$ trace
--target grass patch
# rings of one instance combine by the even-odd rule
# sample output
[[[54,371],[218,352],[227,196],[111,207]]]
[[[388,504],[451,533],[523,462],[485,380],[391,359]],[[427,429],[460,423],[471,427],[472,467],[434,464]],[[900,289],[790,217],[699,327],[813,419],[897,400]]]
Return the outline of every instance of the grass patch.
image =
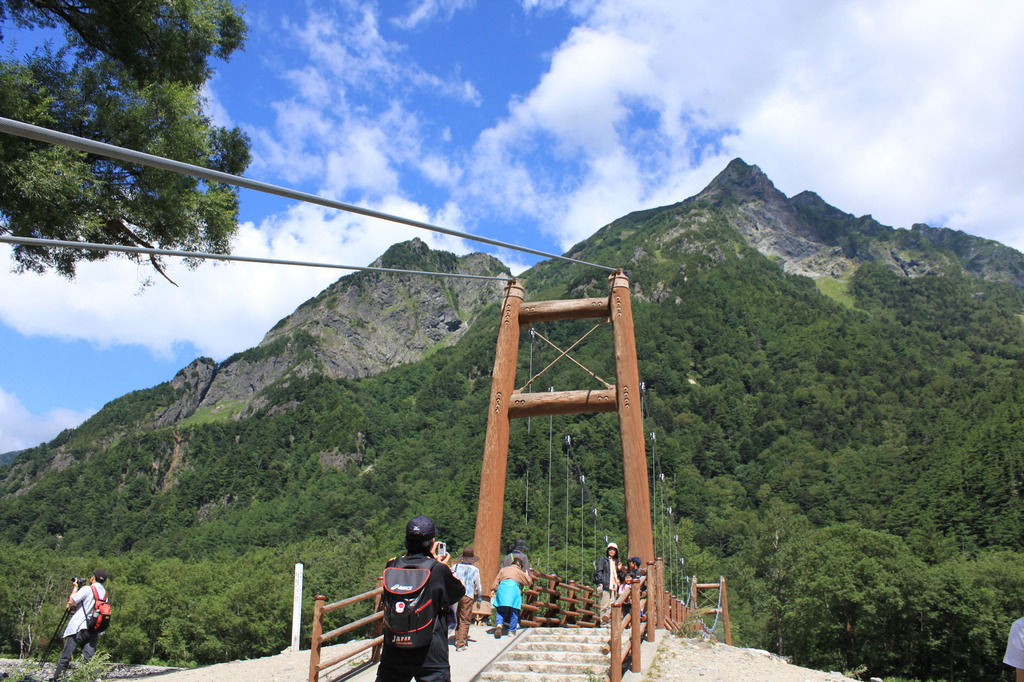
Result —
[[[836,301],[846,308],[851,309],[855,308],[855,302],[854,298],[850,292],[850,281],[823,277],[814,279],[814,281],[819,291],[826,296]]]
[[[248,404],[246,401],[226,401],[211,407],[201,407],[193,414],[180,422],[180,426],[195,426],[212,423],[232,421]]]

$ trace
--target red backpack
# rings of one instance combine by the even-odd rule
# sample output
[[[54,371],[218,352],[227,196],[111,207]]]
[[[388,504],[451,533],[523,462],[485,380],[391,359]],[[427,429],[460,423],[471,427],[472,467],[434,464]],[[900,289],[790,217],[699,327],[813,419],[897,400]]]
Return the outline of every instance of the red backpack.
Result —
[[[109,627],[111,615],[111,608],[106,595],[101,599],[95,585],[91,585],[94,598],[94,605],[92,611],[87,615],[86,624],[88,630],[98,632],[103,632]]]

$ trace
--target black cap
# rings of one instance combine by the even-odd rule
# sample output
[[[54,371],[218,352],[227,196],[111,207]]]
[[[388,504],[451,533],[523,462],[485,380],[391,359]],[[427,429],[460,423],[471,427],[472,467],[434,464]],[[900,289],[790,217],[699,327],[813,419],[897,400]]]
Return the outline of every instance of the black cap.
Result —
[[[408,522],[406,529],[406,535],[416,535],[430,537],[434,537],[436,532],[434,523],[429,517],[423,516],[416,516]]]
[[[93,576],[100,584],[105,583],[108,578],[107,572],[103,569],[98,569],[94,571]]]

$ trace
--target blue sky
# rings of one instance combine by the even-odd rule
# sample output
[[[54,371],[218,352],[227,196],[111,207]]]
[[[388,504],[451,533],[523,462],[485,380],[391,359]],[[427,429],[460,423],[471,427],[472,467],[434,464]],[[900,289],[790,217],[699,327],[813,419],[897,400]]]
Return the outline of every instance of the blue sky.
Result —
[[[759,166],[789,196],[809,188],[842,210],[903,228],[917,222],[949,226],[1024,249],[1024,163],[1024,40],[1024,3],[994,1],[979,6],[939,0],[903,0],[838,3],[798,0],[752,3],[733,0],[323,0],[286,2],[254,0],[245,4],[251,34],[244,51],[218,66],[207,92],[210,116],[219,123],[242,126],[252,138],[254,158],[249,177],[545,251],[561,252],[628,211],[673,203],[696,193],[735,156]],[[334,280],[340,273],[263,265],[207,264],[194,271],[171,265],[178,288],[161,281],[139,292],[148,272],[121,258],[82,265],[74,283],[52,276],[16,275],[0,270],[0,453],[39,444],[126,392],[158,385],[201,354],[221,359],[258,343],[275,322]],[[491,247],[243,191],[236,254],[365,265],[392,244],[418,235],[434,247],[464,253]],[[517,272],[536,260],[520,253],[498,253]],[[0,244],[0,261],[10,263],[9,248]],[[5,41],[17,34],[4,26]]]

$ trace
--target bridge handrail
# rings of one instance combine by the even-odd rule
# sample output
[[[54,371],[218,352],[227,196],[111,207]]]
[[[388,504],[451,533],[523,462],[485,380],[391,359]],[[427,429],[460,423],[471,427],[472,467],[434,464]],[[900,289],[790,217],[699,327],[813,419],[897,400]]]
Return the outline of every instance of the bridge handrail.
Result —
[[[610,682],[621,682],[624,663],[628,660],[631,672],[642,672],[641,645],[643,639],[654,643],[657,629],[678,630],[697,608],[669,593],[664,586],[664,561],[660,558],[647,563],[647,572],[612,602],[608,648],[611,658]],[[373,590],[329,604],[325,596],[315,596],[309,675],[308,682],[319,682],[320,673],[372,647],[371,662],[379,662],[383,635],[383,614],[381,610],[382,578],[378,578],[378,586]],[[554,626],[582,628],[593,628],[600,626],[600,613],[595,588],[572,580],[564,583],[558,575],[542,573],[533,569],[531,573],[538,585],[525,590],[520,623],[526,627]],[[358,643],[338,657],[328,662],[321,662],[321,649],[325,642],[369,624],[374,624],[373,638]],[[324,614],[374,598],[373,612],[369,615],[325,633],[323,629]],[[727,643],[731,644],[725,577],[718,583],[699,584],[694,581],[693,588],[717,588],[721,590]],[[624,644],[623,635],[627,628],[631,633]],[[623,610],[628,604],[630,613],[623,615]]]
[[[319,675],[324,670],[335,666],[372,647],[371,662],[378,662],[380,658],[380,651],[383,640],[382,623],[384,613],[380,610],[381,596],[383,592],[382,578],[378,578],[378,586],[373,590],[326,605],[327,597],[322,595],[315,596],[311,641],[310,662],[308,682],[319,682]],[[323,643],[371,623],[374,625],[373,637],[345,650],[343,654],[327,662],[321,662],[321,652]],[[373,612],[369,615],[323,634],[323,618],[325,614],[369,599],[375,599]]]
[[[594,598],[595,588],[572,580],[565,582],[556,574],[546,574],[531,568],[531,574],[536,584],[524,591],[524,601],[521,611],[521,624],[527,627],[549,626],[594,628],[599,626],[597,602]]]

